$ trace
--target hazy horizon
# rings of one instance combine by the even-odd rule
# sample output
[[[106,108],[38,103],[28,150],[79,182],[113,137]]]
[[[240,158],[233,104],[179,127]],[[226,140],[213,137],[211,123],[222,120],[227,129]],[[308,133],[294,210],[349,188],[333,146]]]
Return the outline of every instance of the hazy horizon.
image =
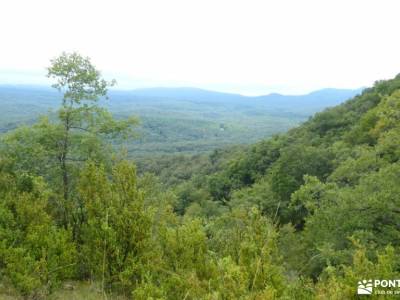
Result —
[[[48,84],[45,69],[52,59],[64,51],[76,51],[90,58],[106,78],[115,78],[119,83],[118,88],[125,89],[155,87],[191,86],[205,89],[249,95],[256,95],[272,93],[301,94],[327,87],[352,89],[372,85],[374,81],[391,78],[400,72],[400,42],[396,37],[400,22],[397,15],[399,6],[398,1],[389,0],[377,1],[322,1],[314,0],[298,1],[210,1],[175,0],[167,1],[95,1],[61,0],[56,2],[48,0],[29,1],[17,0],[0,2],[0,10],[5,12],[0,20],[3,46],[0,50],[0,83]]]
[[[305,95],[323,90],[331,89],[336,90],[360,90],[365,88],[368,86],[363,86],[351,88],[333,87],[332,86],[322,87],[318,89],[314,89],[302,91],[293,91],[283,90],[278,87],[273,88],[263,87],[258,93],[253,90],[253,93],[247,92],[247,93],[239,87],[224,87],[223,85],[219,85],[204,87],[196,86],[188,84],[188,85],[176,83],[150,82],[146,84],[135,82],[130,83],[126,82],[122,87],[117,80],[117,84],[109,89],[111,91],[131,91],[151,89],[163,89],[161,88],[170,89],[195,89],[212,92],[232,94],[250,97],[264,96],[272,94],[278,94],[290,96]],[[41,79],[34,76],[27,76],[23,73],[25,76],[9,77],[5,80],[7,73],[2,73],[0,70],[0,86],[4,86],[42,88],[51,88],[52,82],[43,75]]]

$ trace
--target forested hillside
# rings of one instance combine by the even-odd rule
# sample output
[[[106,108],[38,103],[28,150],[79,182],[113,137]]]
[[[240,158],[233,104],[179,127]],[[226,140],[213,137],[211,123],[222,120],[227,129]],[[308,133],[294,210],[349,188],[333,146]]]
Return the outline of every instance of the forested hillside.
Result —
[[[248,97],[235,94],[221,93],[191,88],[154,88],[128,91],[114,90],[109,91],[109,100],[100,99],[99,105],[109,109],[117,119],[122,119],[134,114],[141,121],[136,128],[136,137],[125,142],[130,158],[153,157],[157,155],[180,153],[185,154],[194,154],[210,152],[214,149],[239,144],[250,144],[278,133],[284,132],[304,121],[314,113],[327,107],[339,104],[360,92],[360,90],[327,89],[300,96],[288,96],[276,94],[257,97]],[[38,120],[39,116],[49,114],[54,117],[61,97],[57,91],[50,88],[35,86],[0,86],[0,132],[5,132],[23,124],[32,124]]]
[[[181,156],[141,160],[137,175],[135,162],[127,159],[125,153],[113,147],[117,138],[120,144],[134,136],[137,120],[133,118],[114,119],[107,109],[98,105],[98,99],[106,95],[111,83],[104,81],[89,60],[75,53],[63,55],[53,61],[48,71],[62,95],[57,113],[30,126],[23,126],[0,136],[0,296],[30,299],[99,299],[278,299],[356,299],[357,281],[374,278],[399,278],[400,218],[400,76],[388,81],[380,81],[349,101],[319,113],[298,127],[250,146],[239,146],[215,151],[209,155]]]

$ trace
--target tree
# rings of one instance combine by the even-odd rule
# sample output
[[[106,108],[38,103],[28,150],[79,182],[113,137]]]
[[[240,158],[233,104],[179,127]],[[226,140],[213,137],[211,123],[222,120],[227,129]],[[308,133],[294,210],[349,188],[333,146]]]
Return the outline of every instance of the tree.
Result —
[[[103,166],[98,167],[90,161],[82,172],[79,187],[79,193],[83,200],[87,214],[87,222],[84,226],[82,236],[84,243],[82,247],[82,252],[86,267],[95,278],[102,281],[104,290],[104,285],[118,287],[122,290],[127,290],[134,287],[143,280],[145,273],[151,271],[151,265],[158,260],[153,241],[151,237],[152,221],[150,210],[145,208],[143,192],[137,186],[136,168],[131,164],[124,161],[117,164],[108,177]]]
[[[71,197],[72,190],[71,175],[79,162],[83,162],[89,159],[99,162],[105,162],[104,150],[111,145],[105,143],[103,138],[110,137],[115,138],[129,133],[132,125],[136,125],[136,120],[132,118],[122,121],[116,121],[108,111],[97,104],[101,97],[107,97],[107,88],[115,84],[115,81],[108,82],[101,78],[101,74],[92,64],[89,58],[85,58],[76,53],[64,54],[52,60],[51,65],[48,69],[48,77],[53,78],[57,82],[52,86],[63,93],[61,107],[59,111],[59,122],[58,126],[61,133],[57,142],[57,158],[62,180],[62,187],[64,218],[64,224],[68,224],[71,217],[75,226],[83,221],[80,213],[70,216],[73,212]],[[77,208],[82,207],[82,203],[78,203]]]
[[[110,164],[112,146],[111,139],[126,138],[132,135],[133,126],[138,123],[136,119],[115,120],[109,111],[99,104],[99,100],[107,97],[107,88],[113,85],[116,81],[108,82],[102,79],[100,72],[94,67],[89,58],[85,58],[77,53],[63,53],[58,57],[52,60],[48,72],[48,77],[56,81],[52,86],[62,93],[61,105],[56,118],[42,118],[40,122],[31,127],[22,127],[11,133],[4,139],[7,154],[13,158],[19,171],[42,176],[50,182],[55,194],[50,204],[60,224],[66,227],[72,224],[76,237],[79,224],[83,222],[82,204],[77,195],[76,189],[79,173],[85,161],[91,160],[98,163]]]
[[[71,146],[71,131],[75,129],[82,131],[87,131],[88,127],[85,128],[81,125],[91,125],[88,117],[96,111],[95,107],[86,105],[80,106],[83,101],[97,101],[101,96],[105,96],[107,92],[107,87],[111,84],[100,78],[100,74],[91,63],[88,58],[84,58],[76,53],[69,54],[63,53],[60,57],[56,58],[51,61],[51,65],[48,69],[48,77],[55,79],[57,82],[52,86],[63,93],[62,104],[59,114],[63,133],[59,142],[59,153],[58,158],[62,174],[63,190],[63,196],[65,201],[69,199],[70,187],[67,162],[70,158]]]
[[[327,175],[331,173],[332,169],[330,152],[322,147],[318,148],[301,144],[299,145],[292,145],[290,148],[282,150],[280,158],[275,162],[270,174],[272,190],[276,196],[277,202],[277,207],[279,207],[278,215],[281,222],[285,223],[297,218],[289,208],[291,194],[297,190],[304,182],[304,175],[311,175],[316,176],[320,179],[326,179]]]

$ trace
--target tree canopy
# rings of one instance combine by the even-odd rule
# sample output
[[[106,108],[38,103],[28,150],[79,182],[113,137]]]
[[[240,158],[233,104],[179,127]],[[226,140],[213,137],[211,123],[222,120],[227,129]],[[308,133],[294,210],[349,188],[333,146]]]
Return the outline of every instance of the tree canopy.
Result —
[[[142,160],[136,164],[128,159],[115,143],[117,139],[131,139],[137,121],[133,118],[117,119],[97,101],[106,96],[109,85],[89,60],[76,53],[64,53],[52,61],[47,73],[55,82],[54,86],[62,95],[57,116],[44,117],[32,126],[22,126],[0,137],[0,292],[27,299],[50,299],[66,289],[65,284],[75,286],[87,282],[93,284],[104,299],[356,299],[357,281],[367,278],[397,278],[400,274],[399,250],[400,196],[400,76],[388,81],[380,81],[346,103],[323,111],[296,128],[253,145],[216,150],[208,155],[180,156]]]

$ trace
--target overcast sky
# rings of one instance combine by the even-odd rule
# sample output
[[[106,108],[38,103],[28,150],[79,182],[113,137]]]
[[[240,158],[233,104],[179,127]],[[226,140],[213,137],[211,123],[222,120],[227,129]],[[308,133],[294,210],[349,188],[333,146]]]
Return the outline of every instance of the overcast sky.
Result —
[[[371,85],[377,79],[391,78],[400,72],[400,1],[396,0],[301,0],[256,0],[158,0],[127,1],[117,0],[108,1],[68,0],[0,0],[0,83],[45,83],[43,78],[50,59],[64,51],[77,51],[92,58],[93,63],[108,77],[114,77],[122,88],[158,86],[190,86],[248,94],[259,94],[271,92],[292,93],[302,93],[325,87],[352,88]]]

